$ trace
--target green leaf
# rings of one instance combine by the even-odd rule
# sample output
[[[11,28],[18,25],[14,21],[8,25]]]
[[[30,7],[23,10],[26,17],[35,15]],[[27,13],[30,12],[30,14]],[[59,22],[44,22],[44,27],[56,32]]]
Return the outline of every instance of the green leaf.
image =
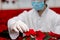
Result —
[[[35,40],[35,38],[31,38],[30,40]]]
[[[44,40],[50,40],[48,39],[52,37],[49,35],[47,34],[49,33],[46,33],[46,38],[45,36]]]

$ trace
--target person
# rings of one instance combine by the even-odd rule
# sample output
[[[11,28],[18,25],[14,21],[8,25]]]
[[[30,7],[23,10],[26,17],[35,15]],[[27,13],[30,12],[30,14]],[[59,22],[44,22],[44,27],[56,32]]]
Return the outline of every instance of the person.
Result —
[[[19,36],[19,32],[21,32],[21,33],[29,31],[29,29],[34,29],[36,31],[41,30],[43,32],[51,32],[49,31],[56,33],[56,34],[60,34],[60,30],[59,32],[60,26],[60,15],[56,14],[56,12],[55,12],[50,9],[49,8],[46,4],[46,1],[48,0],[36,0],[32,1],[32,5],[34,7],[29,11],[25,11],[20,14],[19,15],[12,18],[8,20],[8,28],[9,34],[11,38],[11,39],[15,39]]]

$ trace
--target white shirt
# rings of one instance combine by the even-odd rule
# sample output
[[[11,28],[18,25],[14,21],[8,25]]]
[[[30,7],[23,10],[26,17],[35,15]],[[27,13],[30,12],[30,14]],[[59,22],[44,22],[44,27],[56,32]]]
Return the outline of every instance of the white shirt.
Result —
[[[50,32],[51,31],[55,33],[60,34],[60,30],[59,32],[60,26],[60,15],[57,14],[53,11],[47,7],[41,16],[38,15],[38,12],[34,9],[31,10],[27,12],[28,11],[25,11],[17,16],[12,18],[7,22],[9,22],[8,26],[9,26],[15,22],[13,21],[19,21],[20,20],[27,24],[27,25],[31,30],[31,28],[35,30],[36,31],[37,30],[41,30],[43,32]],[[18,37],[19,35],[19,33],[11,33],[9,28],[9,33],[11,38],[14,39]]]

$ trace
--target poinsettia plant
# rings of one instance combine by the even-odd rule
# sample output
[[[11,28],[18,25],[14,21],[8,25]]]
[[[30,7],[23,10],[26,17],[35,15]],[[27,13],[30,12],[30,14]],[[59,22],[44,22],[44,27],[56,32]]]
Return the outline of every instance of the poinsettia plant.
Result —
[[[30,31],[24,32],[25,36],[20,38],[21,40],[59,40],[60,39],[60,35],[56,34],[52,32],[42,32],[39,30],[40,31],[35,31],[32,29],[28,30]],[[22,38],[23,39],[21,39],[21,38]]]
[[[29,30],[29,31],[22,33],[26,35],[24,36],[20,36],[15,40],[60,40],[60,34],[58,34],[51,32],[43,32],[39,30],[40,31],[35,31],[32,29]],[[8,38],[2,37],[0,37],[0,40],[11,40],[10,37],[9,39],[7,35],[6,37]],[[8,31],[3,31],[4,34],[8,34]]]

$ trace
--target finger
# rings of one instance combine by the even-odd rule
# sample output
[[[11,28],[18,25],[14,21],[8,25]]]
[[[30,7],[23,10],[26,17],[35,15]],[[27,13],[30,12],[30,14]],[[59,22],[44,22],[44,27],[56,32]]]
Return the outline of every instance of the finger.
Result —
[[[17,28],[22,34],[23,32],[19,25],[17,25]]]
[[[19,25],[22,30],[26,32],[26,29],[23,22],[22,23],[21,21]]]
[[[20,26],[21,29],[25,32],[26,32],[26,29],[22,26]]]
[[[27,25],[25,23],[24,26],[27,32],[28,30],[29,32],[29,29]]]
[[[29,29],[27,25],[25,23],[24,26],[27,32],[28,30],[29,32]]]
[[[21,21],[18,22],[20,23],[16,23],[20,25],[18,26],[20,26],[22,30],[26,32],[28,29],[25,23]]]
[[[13,30],[18,33],[19,31],[18,32],[17,28],[14,27]]]
[[[29,31],[29,29],[26,25],[25,28],[26,26],[26,31]]]
[[[28,31],[27,25],[23,24],[22,26],[21,24],[21,29],[25,31],[25,32]]]

